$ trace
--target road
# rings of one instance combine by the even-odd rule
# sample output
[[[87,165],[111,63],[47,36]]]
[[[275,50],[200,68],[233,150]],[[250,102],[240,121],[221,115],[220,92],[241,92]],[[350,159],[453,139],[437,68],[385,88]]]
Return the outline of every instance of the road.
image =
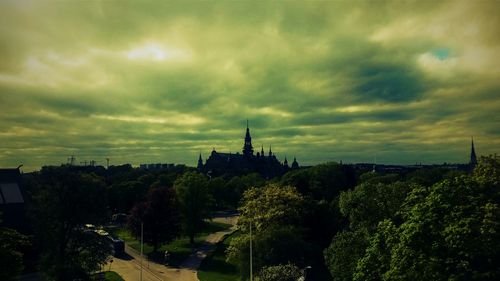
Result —
[[[216,244],[226,235],[234,231],[236,226],[237,217],[221,215],[212,219],[213,221],[226,223],[234,225],[228,230],[214,233],[207,236],[205,243],[192,254],[187,260],[183,262],[179,269],[152,262],[148,262],[145,258],[143,261],[143,266],[142,277],[144,281],[168,281],[172,280],[181,281],[198,281],[197,270],[200,265],[202,260],[206,257],[209,252],[215,249]],[[113,258],[111,265],[111,270],[117,272],[126,281],[135,281],[140,280],[140,253],[126,245],[125,249],[126,255],[120,258]],[[108,271],[109,264],[104,268]]]

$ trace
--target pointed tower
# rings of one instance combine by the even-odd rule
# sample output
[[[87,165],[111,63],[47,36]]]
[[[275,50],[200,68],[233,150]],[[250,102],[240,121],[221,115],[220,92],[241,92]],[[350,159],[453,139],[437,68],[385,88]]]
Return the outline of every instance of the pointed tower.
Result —
[[[285,159],[283,165],[286,169],[287,168],[290,166],[288,166],[288,162],[286,157],[285,155]]]
[[[203,170],[203,161],[201,155],[201,154],[200,152],[197,166],[197,168],[200,172],[201,171]]]
[[[261,156],[264,157],[265,156],[264,153],[263,145],[262,144],[261,151]]]
[[[271,157],[272,155],[271,144],[269,148],[269,152],[268,156]]]
[[[294,162],[293,160],[291,168],[294,169],[298,169],[299,167],[299,165],[297,161],[295,155],[294,158]]]
[[[248,157],[252,157],[254,152],[253,149],[251,142],[251,138],[249,129],[248,124],[248,119],[247,121],[247,125],[245,139],[244,146],[242,151],[244,156]]]
[[[470,161],[469,165],[473,168],[477,165],[477,159],[475,151],[474,142],[472,136],[471,138],[471,146]]]

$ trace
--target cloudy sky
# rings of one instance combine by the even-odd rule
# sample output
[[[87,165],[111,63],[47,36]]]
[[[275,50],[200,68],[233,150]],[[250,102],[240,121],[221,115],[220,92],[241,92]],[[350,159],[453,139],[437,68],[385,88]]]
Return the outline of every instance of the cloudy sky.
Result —
[[[296,157],[302,165],[331,161],[395,163],[410,164],[417,163],[467,162],[472,135],[479,155],[500,152],[500,1],[178,1],[53,1],[0,1],[0,167],[14,167],[23,163],[26,170],[38,169],[41,165],[66,163],[69,155],[75,155],[77,162],[94,160],[103,165],[108,156],[112,164],[129,163],[183,163],[194,166],[200,151],[205,159],[212,149],[235,152],[242,149],[246,118],[250,121],[254,147],[272,146],[279,159]]]

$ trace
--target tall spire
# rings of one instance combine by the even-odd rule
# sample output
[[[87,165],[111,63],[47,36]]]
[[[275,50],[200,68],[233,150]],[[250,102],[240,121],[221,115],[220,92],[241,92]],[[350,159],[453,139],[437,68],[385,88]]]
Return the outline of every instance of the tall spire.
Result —
[[[298,169],[299,167],[299,165],[297,161],[295,155],[294,158],[294,162],[293,160],[291,168],[294,169]]]
[[[261,151],[261,156],[264,156],[264,151],[263,146],[262,144]]]
[[[249,129],[248,125],[248,121],[247,119],[247,124],[246,133],[245,137],[243,150],[242,151],[244,156],[251,157],[253,156],[253,147],[251,143],[251,138]]]
[[[269,148],[269,152],[268,156],[271,157],[272,155],[271,144]]]
[[[471,149],[470,158],[470,162],[469,164],[473,167],[475,167],[477,164],[477,158],[476,156],[474,144],[473,137],[471,137]]]
[[[201,156],[201,152],[200,151],[197,167],[197,169],[201,171],[203,168],[203,161]]]

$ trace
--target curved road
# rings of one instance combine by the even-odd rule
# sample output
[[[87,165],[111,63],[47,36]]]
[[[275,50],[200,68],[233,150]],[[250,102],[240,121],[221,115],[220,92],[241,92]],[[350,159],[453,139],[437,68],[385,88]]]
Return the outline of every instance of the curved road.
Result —
[[[206,257],[209,252],[214,250],[216,245],[224,236],[233,232],[236,228],[237,216],[220,215],[213,218],[213,221],[231,224],[233,225],[229,230],[217,232],[208,235],[203,245],[199,248],[178,268],[169,267],[162,264],[147,261],[145,258],[143,261],[143,271],[142,275],[143,281],[168,281],[172,280],[181,281],[198,281],[197,272],[202,260]],[[140,253],[127,246],[125,248],[126,256],[122,258],[114,258],[111,266],[111,270],[116,272],[122,276],[125,281],[135,281],[140,280]],[[105,268],[107,270],[109,267],[109,263]]]

